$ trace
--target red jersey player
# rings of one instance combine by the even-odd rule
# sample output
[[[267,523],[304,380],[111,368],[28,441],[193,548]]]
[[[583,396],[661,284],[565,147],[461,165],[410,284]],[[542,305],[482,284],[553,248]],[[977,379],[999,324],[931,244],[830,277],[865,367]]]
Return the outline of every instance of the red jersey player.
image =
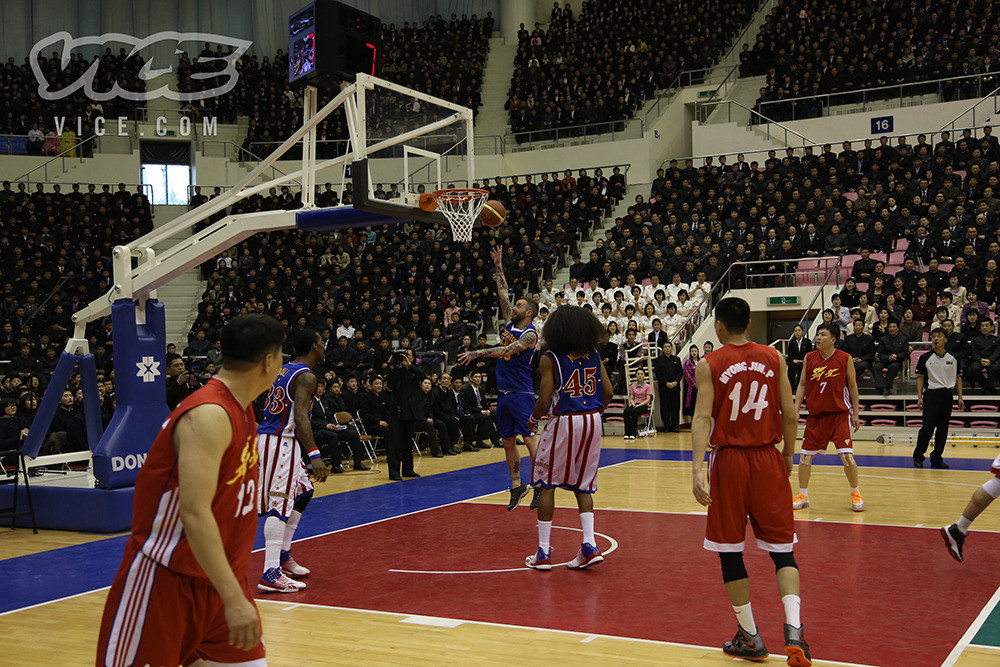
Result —
[[[799,574],[793,552],[796,539],[788,478],[792,469],[797,423],[792,393],[783,358],[775,349],[748,341],[745,334],[750,321],[750,306],[742,299],[729,297],[720,301],[715,310],[715,332],[724,346],[705,356],[696,368],[697,401],[692,428],[693,454],[693,493],[698,502],[709,508],[704,549],[719,552],[725,586],[739,624],[736,636],[722,647],[726,655],[759,661],[769,656],[751,612],[749,581],[743,558],[746,526],[748,516],[759,548],[768,551],[775,565],[777,581],[785,611],[784,639],[788,665],[808,667],[812,662],[800,619]],[[711,447],[708,485],[702,470],[707,448]],[[782,453],[773,446],[783,440]]]
[[[251,402],[272,385],[282,364],[283,326],[268,315],[245,315],[231,320],[222,331],[223,370],[177,406],[162,427],[136,480],[132,529],[120,567],[106,601],[98,645],[98,666],[224,664],[260,667],[266,665],[259,615],[253,602],[248,575],[249,560],[256,532],[256,488],[258,476],[255,417]]]
[[[848,353],[835,347],[840,334],[839,326],[830,324],[822,324],[818,327],[815,342],[817,349],[807,354],[795,397],[795,414],[798,415],[804,398],[809,413],[805,429],[798,471],[800,491],[792,503],[795,510],[810,507],[808,491],[813,456],[824,452],[832,441],[843,463],[846,476],[851,486],[852,509],[859,512],[864,510],[864,501],[859,489],[858,468],[853,456],[853,434],[859,427],[859,397],[853,360]]]

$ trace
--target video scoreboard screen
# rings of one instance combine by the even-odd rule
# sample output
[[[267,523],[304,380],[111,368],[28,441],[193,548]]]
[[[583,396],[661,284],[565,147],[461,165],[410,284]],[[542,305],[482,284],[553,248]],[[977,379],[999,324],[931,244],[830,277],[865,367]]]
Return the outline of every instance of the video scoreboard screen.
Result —
[[[334,0],[319,0],[295,12],[289,19],[289,83],[304,85],[333,85],[341,81],[351,81],[360,72],[378,76],[381,57],[381,21],[376,17]]]

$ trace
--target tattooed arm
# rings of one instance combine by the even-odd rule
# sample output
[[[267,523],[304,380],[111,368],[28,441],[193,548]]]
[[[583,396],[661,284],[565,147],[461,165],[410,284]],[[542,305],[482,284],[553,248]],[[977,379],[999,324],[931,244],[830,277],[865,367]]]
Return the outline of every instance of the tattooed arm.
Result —
[[[505,322],[510,320],[512,316],[512,308],[509,299],[509,288],[503,270],[502,262],[503,252],[502,246],[498,245],[490,252],[495,266],[494,275],[496,282],[501,314],[502,318]]]
[[[514,354],[526,349],[530,349],[534,348],[538,341],[537,335],[532,329],[523,333],[519,339],[513,343],[505,346],[496,346],[488,348],[472,350],[461,353],[458,358],[458,362],[464,365],[476,358],[481,357],[504,357],[510,354]]]

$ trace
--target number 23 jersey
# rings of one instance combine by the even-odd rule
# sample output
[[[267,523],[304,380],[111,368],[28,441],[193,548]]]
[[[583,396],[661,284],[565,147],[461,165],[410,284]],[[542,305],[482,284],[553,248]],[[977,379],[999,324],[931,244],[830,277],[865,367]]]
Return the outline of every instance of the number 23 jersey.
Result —
[[[739,447],[756,447],[774,444],[782,440],[783,434],[780,406],[780,356],[774,348],[751,342],[740,345],[727,344],[706,356],[705,360],[711,371],[714,386],[713,423],[709,443],[712,447],[734,446]]]

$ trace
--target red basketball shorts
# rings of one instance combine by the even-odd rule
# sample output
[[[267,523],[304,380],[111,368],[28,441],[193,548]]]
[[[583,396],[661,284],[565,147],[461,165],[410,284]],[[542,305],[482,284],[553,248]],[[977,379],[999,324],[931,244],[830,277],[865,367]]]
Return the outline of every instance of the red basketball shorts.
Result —
[[[803,438],[802,450],[803,454],[816,454],[826,452],[829,443],[833,443],[837,453],[853,453],[853,440],[849,412],[844,411],[840,412],[828,412],[808,416]]]
[[[758,548],[773,552],[791,552],[797,539],[794,530],[791,488],[784,459],[774,445],[753,448],[737,447],[719,447],[711,450],[709,465],[709,491],[711,495],[704,548],[711,551],[724,552],[743,552],[745,547],[746,524],[749,517]]]
[[[126,546],[124,557],[105,604],[97,650],[97,665],[103,667],[124,667],[134,665],[186,665],[198,659],[221,663],[248,663],[255,660],[264,665],[265,648],[262,642],[245,652],[228,644],[229,629],[225,620],[223,603],[211,583],[173,572],[141,553],[131,539]],[[249,581],[244,580],[245,594],[253,602]]]

